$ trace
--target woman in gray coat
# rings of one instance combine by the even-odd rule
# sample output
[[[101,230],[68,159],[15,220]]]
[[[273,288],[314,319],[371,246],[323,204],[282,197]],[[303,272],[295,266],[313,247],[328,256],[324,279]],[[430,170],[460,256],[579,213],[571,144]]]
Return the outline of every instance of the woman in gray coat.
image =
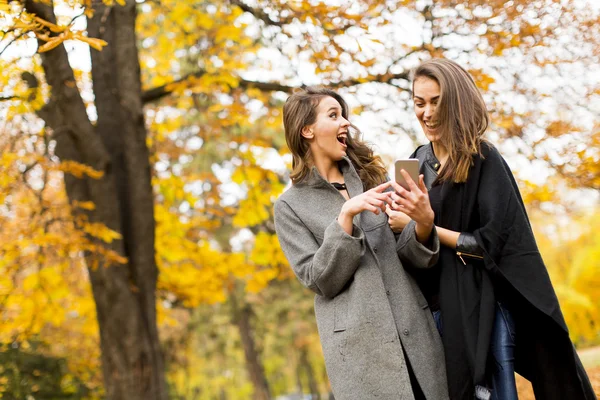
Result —
[[[330,90],[319,88],[305,88],[289,97],[283,111],[286,140],[293,157],[292,186],[275,203],[275,222],[277,234],[283,250],[299,280],[315,293],[315,310],[318,328],[332,390],[337,400],[378,399],[384,400],[413,399],[444,400],[448,397],[442,345],[426,301],[411,276],[405,272],[403,264],[412,268],[427,268],[436,263],[439,250],[439,240],[433,224],[433,215],[422,177],[417,184],[404,175],[410,183],[411,195],[398,200],[413,221],[396,237],[388,226],[385,206],[392,203],[389,188],[398,188],[396,182],[386,182],[386,174],[380,159],[350,131],[353,127],[348,121],[348,106],[341,96]]]

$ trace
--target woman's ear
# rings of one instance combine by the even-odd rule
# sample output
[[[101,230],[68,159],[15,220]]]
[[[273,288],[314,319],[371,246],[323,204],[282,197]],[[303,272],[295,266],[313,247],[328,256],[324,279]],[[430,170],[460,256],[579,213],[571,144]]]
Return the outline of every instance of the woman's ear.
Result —
[[[302,136],[306,139],[313,139],[314,137],[314,135],[312,127],[308,126],[305,126],[302,130],[301,132]]]

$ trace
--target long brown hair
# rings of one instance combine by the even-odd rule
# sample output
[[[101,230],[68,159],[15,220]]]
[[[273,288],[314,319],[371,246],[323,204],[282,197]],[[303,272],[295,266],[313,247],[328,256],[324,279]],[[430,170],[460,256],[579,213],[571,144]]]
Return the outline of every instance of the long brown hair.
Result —
[[[283,119],[286,142],[292,154],[292,171],[290,176],[294,184],[298,183],[307,177],[313,164],[309,143],[302,135],[302,128],[315,123],[317,116],[317,108],[321,100],[326,97],[332,97],[340,104],[343,118],[348,119],[348,105],[340,95],[329,89],[318,87],[306,87],[295,92],[288,98],[283,108]],[[366,190],[386,181],[386,170],[380,157],[375,155],[370,147],[360,139],[360,132],[353,124],[347,137],[346,146],[347,144],[346,154],[357,171],[365,189]]]
[[[440,142],[446,149],[448,153],[448,160],[438,176],[437,181],[451,181],[457,183],[466,182],[474,155],[481,155],[481,145],[485,140],[483,136],[489,124],[489,118],[484,101],[471,75],[463,68],[455,62],[445,59],[433,59],[423,63],[414,71],[413,80],[413,93],[414,91],[414,83],[420,78],[428,78],[437,82],[440,87],[440,96],[433,117],[440,131]]]

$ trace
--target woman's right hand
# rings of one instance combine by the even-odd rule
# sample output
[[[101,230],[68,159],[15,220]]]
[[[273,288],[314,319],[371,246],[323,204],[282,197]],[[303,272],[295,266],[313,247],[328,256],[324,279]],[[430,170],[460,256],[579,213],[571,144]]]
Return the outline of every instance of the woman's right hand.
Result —
[[[392,200],[391,198],[392,192],[383,192],[391,186],[391,180],[367,191],[346,201],[343,206],[340,214],[347,214],[353,217],[363,211],[371,211],[377,215],[381,212],[385,212],[386,204],[392,205]]]
[[[383,192],[392,185],[390,180],[373,188],[357,196],[351,198],[345,202],[338,217],[338,221],[340,224],[348,234],[352,234],[352,223],[353,217],[363,211],[371,211],[377,215],[381,212],[385,212],[387,204],[392,205],[391,192]]]

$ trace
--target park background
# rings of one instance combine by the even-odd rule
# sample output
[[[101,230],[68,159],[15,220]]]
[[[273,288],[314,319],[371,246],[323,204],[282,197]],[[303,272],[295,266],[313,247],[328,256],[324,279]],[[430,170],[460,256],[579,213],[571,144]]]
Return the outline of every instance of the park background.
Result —
[[[284,140],[281,110],[287,96],[302,85],[324,85],[340,91],[352,106],[351,120],[389,165],[426,141],[412,112],[409,72],[422,61],[435,57],[451,58],[470,70],[483,94],[493,120],[487,136],[504,154],[516,176],[573,340],[599,393],[600,389],[600,196],[600,4],[594,0],[327,0],[18,0],[0,0],[0,392],[3,399],[246,399],[327,399],[329,389],[313,313],[313,295],[299,285],[280,249],[273,227],[273,201],[288,187],[291,158]],[[525,383],[520,381],[523,399],[531,398]]]

